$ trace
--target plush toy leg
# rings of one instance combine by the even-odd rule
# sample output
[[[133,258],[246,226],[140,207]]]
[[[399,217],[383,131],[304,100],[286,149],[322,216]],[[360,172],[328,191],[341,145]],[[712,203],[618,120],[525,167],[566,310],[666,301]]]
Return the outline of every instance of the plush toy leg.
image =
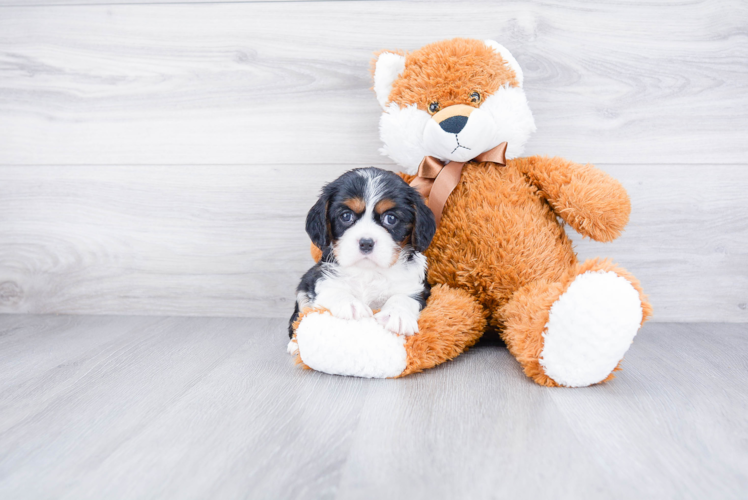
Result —
[[[503,337],[510,351],[521,364],[526,374],[540,385],[553,386],[582,387],[610,380],[641,325],[651,315],[652,309],[637,280],[630,273],[608,261],[590,260],[571,268],[558,282],[537,281],[520,289],[500,311],[504,324]]]
[[[399,376],[420,372],[454,358],[474,345],[485,332],[488,312],[469,294],[465,290],[449,288],[445,285],[438,285],[432,288],[432,292],[427,304],[419,318],[419,333],[407,338],[405,345],[407,356],[407,367]]]
[[[392,334],[372,319],[353,321],[332,317],[327,311],[305,310],[294,325],[295,335],[289,346],[289,352],[296,355],[297,362],[315,370],[333,374],[375,378],[400,377],[427,369],[454,358],[477,342],[485,329],[486,321],[484,310],[467,292],[440,285],[432,288],[432,294],[419,319],[419,333],[409,337]]]

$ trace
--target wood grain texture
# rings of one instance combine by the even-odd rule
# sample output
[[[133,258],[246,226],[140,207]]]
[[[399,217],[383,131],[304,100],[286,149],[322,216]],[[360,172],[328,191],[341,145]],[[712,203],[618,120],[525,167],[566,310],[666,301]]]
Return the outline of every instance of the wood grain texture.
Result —
[[[577,499],[702,498],[741,499],[748,495],[747,405],[744,388],[748,380],[748,338],[745,325],[691,324],[647,324],[624,360],[624,370],[612,383],[584,389],[553,389],[538,387],[528,380],[503,346],[487,340],[449,364],[400,380],[370,380],[330,376],[297,368],[286,353],[283,320],[202,318],[16,316],[0,316],[0,497],[17,499],[166,498],[357,498],[426,499],[457,498]]]
[[[62,2],[41,0],[23,6],[0,0],[0,277],[0,312],[241,316],[287,316],[296,282],[310,263],[302,221],[320,186],[350,167],[372,165],[395,168],[377,153],[379,108],[370,89],[368,66],[372,51],[387,47],[413,49],[433,40],[455,36],[494,38],[509,46],[524,67],[527,91],[539,129],[526,151],[597,163],[623,182],[635,203],[632,221],[623,238],[609,245],[579,241],[580,256],[611,256],[641,279],[655,306],[655,321],[748,321],[748,216],[744,210],[748,145],[743,136],[748,128],[748,5],[738,0],[592,3],[579,1],[431,3],[383,2],[188,2],[141,5],[139,1]]]
[[[414,49],[433,40],[461,36],[498,39],[513,51],[524,69],[528,96],[540,129],[528,146],[528,153],[561,155],[584,163],[748,163],[748,144],[742,139],[748,124],[748,4],[739,0],[658,3],[520,2],[453,3],[343,2],[172,4],[4,8],[0,20],[0,138],[0,164],[145,164],[282,164],[297,161],[320,163],[331,161],[361,165],[380,162],[377,126],[380,110],[370,89],[369,61],[373,52],[385,48]]]
[[[289,165],[265,167],[218,166],[88,167],[0,167],[0,312],[146,314],[285,317],[292,311],[293,292],[301,276],[312,263],[303,222],[312,205],[323,182],[312,183],[308,178],[332,179],[348,168],[343,165],[312,166]],[[641,280],[655,307],[654,321],[748,321],[748,214],[743,210],[748,169],[729,166],[661,166],[617,165],[602,168],[622,182],[631,195],[634,208],[630,224],[621,239],[609,244],[586,241],[569,229],[582,257],[612,257]]]
[[[17,7],[21,6],[25,7],[74,6],[111,5],[129,5],[152,4],[200,4],[233,3],[278,2],[287,3],[308,2],[331,1],[358,1],[356,0],[0,0],[0,7]]]

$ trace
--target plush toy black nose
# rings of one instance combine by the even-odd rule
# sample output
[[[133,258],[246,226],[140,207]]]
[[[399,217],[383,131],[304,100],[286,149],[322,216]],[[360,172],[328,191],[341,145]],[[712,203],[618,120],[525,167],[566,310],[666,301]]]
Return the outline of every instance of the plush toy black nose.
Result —
[[[374,245],[374,241],[371,239],[363,239],[359,240],[359,246],[360,250],[363,254],[367,254],[372,252]]]
[[[464,116],[457,115],[446,119],[440,123],[441,128],[445,131],[449,133],[457,134],[462,131],[468,121],[468,117]]]

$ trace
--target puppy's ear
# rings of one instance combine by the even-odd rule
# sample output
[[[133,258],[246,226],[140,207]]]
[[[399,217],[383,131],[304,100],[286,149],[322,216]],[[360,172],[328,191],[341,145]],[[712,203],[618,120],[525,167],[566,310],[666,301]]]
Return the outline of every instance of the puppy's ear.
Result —
[[[405,58],[403,54],[396,52],[383,51],[377,54],[373,62],[374,91],[379,102],[382,108],[386,108],[392,88],[394,82],[403,71],[405,67]]]
[[[319,199],[308,213],[306,221],[306,231],[313,243],[322,251],[331,244],[331,237],[330,230],[327,219],[328,202],[330,197],[326,187]]]
[[[414,249],[419,252],[425,251],[430,244],[436,231],[436,226],[434,214],[431,210],[425,203],[419,193],[413,189],[413,196],[415,211],[415,221],[411,238],[411,242]]]

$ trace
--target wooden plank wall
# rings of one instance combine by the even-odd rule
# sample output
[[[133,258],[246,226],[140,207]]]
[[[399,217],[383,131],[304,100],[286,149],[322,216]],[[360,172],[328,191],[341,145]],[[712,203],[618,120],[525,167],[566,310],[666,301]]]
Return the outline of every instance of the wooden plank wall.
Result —
[[[611,256],[639,277],[655,305],[657,321],[748,321],[748,5],[744,1],[604,2],[563,1],[549,2],[195,2],[0,0],[0,312],[47,313],[285,316],[290,313],[293,287],[311,262],[302,222],[321,185],[351,167],[374,165],[395,170],[395,165],[378,154],[378,105],[370,89],[369,59],[380,48],[414,49],[430,41],[457,36],[497,39],[511,49],[525,70],[526,89],[539,128],[526,151],[594,163],[623,182],[635,205],[630,226],[622,238],[610,244],[587,242],[574,234],[581,256]]]

